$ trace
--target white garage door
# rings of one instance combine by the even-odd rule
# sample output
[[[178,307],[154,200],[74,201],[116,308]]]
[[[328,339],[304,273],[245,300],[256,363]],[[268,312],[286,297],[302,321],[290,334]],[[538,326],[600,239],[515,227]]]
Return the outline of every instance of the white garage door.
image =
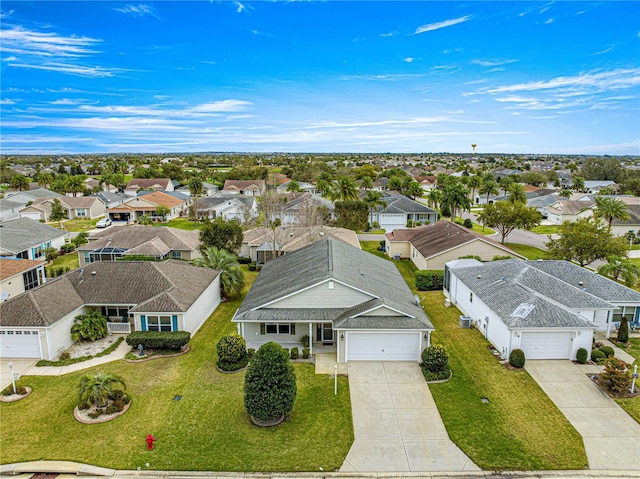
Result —
[[[31,330],[2,330],[0,333],[0,356],[6,358],[41,358],[39,332]]]
[[[522,332],[521,349],[524,351],[526,359],[571,359],[571,344],[572,332]]]
[[[41,217],[40,213],[20,213],[20,216],[24,218],[28,218],[38,221],[42,218]]]
[[[388,332],[348,332],[346,335],[346,360],[351,361],[355,360],[418,361],[420,352],[420,333],[416,332],[407,332],[397,333],[386,331]]]

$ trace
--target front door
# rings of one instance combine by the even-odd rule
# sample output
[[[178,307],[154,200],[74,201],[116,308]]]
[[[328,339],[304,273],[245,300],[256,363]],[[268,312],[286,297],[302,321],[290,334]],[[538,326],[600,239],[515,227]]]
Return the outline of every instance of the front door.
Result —
[[[324,343],[333,343],[334,339],[332,323],[320,323],[320,332],[319,339]]]

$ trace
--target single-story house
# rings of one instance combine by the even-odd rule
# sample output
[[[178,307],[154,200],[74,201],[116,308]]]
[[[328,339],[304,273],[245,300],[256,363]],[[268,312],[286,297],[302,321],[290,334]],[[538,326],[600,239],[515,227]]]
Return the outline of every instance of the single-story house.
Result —
[[[99,262],[72,271],[0,304],[0,357],[53,359],[73,343],[70,332],[75,316],[98,310],[112,322],[132,325],[134,330],[149,331],[188,331],[194,334],[217,307],[220,302],[220,283],[219,272],[208,268],[193,266],[186,262],[169,260],[165,262]]]
[[[0,198],[0,222],[9,220],[14,219],[20,217],[19,210],[25,206],[25,203],[3,199]]]
[[[45,188],[36,188],[31,190],[21,191],[5,192],[4,199],[9,200],[20,203],[24,205],[30,202],[32,202],[39,198],[63,198],[66,196],[61,194]]]
[[[496,256],[510,256],[514,258],[527,259],[500,243],[457,224],[447,220],[440,220],[432,224],[409,229],[396,229],[390,233],[386,233],[385,250],[388,256],[395,259],[409,259],[421,270],[443,270],[446,263],[464,256],[472,255],[480,257],[482,261],[490,261]]]
[[[94,196],[81,196],[79,197],[67,197],[57,198],[60,202],[68,219],[82,218],[83,219],[93,219],[105,215],[106,210],[103,202],[98,198]],[[20,210],[20,216],[38,220],[49,221],[53,205],[56,198],[41,198],[34,200],[32,204]]]
[[[7,256],[25,259],[36,259],[43,258],[48,247],[59,249],[65,244],[68,234],[56,228],[39,222],[29,218],[18,218],[0,223],[0,256]]]
[[[626,222],[615,218],[612,220],[611,229],[612,233],[617,236],[624,236],[632,230],[636,236],[640,233],[640,205],[627,205],[627,213],[629,214],[629,218]]]
[[[258,205],[255,197],[229,194],[198,198],[195,204],[196,214],[198,218],[208,218],[213,219],[218,217],[222,217],[226,220],[234,220],[247,221],[258,216]]]
[[[264,180],[225,180],[224,186],[222,191],[231,194],[236,194],[248,196],[261,196],[266,190],[266,184]]]
[[[338,362],[362,360],[419,361],[422,350],[430,344],[430,335],[434,328],[393,263],[370,254],[341,241],[327,238],[266,263],[231,321],[237,323],[238,331],[245,339],[249,348],[257,348],[269,341],[277,342],[286,348],[301,347],[302,336],[308,336],[311,354],[318,348],[336,350]]]
[[[170,259],[192,260],[201,256],[199,249],[199,232],[163,226],[159,227],[140,225],[133,225],[129,226],[116,226],[91,234],[88,239],[90,243],[77,247],[80,267],[98,261],[116,261],[124,259],[132,255],[141,255],[153,257],[159,260]]]
[[[594,203],[586,201],[576,201],[564,199],[559,199],[559,200],[545,208],[546,212],[546,217],[549,222],[553,224],[560,225],[566,221],[573,222],[578,219],[592,217]]]
[[[38,260],[20,259],[13,257],[0,257],[0,301],[4,301],[10,297],[14,297],[38,286],[45,283],[46,279],[44,267],[44,260]]]
[[[218,193],[220,188],[216,185],[210,183],[204,182],[202,184],[202,194],[198,195],[201,197],[207,197],[212,196]],[[179,192],[188,196],[192,196],[191,191],[188,185],[184,185],[174,190]]]
[[[257,264],[263,264],[272,259],[302,248],[325,238],[333,238],[347,243],[359,249],[360,244],[356,234],[353,230],[322,225],[313,227],[290,225],[283,225],[274,229],[262,227],[250,229],[244,232],[240,253],[241,257],[249,258]]]
[[[438,220],[438,213],[434,210],[421,203],[410,199],[403,195],[387,196],[380,199],[385,202],[386,206],[380,205],[370,213],[370,224],[378,223],[380,227],[390,232],[397,228],[406,228],[410,221],[422,224],[432,223]]]
[[[106,191],[102,191],[91,195],[96,197],[100,199],[103,203],[105,205],[105,209],[111,208],[123,203],[132,197],[123,193]]]
[[[123,221],[134,222],[144,215],[149,216],[154,220],[162,220],[156,213],[157,206],[165,206],[170,211],[163,220],[168,220],[178,217],[187,210],[186,202],[173,196],[161,191],[155,191],[143,196],[134,197],[116,206],[107,209],[107,216],[114,221]]]
[[[296,225],[305,224],[314,220],[309,216],[314,216],[317,212],[318,207],[322,209],[323,220],[335,220],[335,204],[331,201],[322,197],[322,196],[305,192],[286,192],[280,194],[274,198],[277,203],[277,207],[272,208],[266,207],[270,211],[265,211],[263,203],[263,210],[271,222],[279,218],[281,224],[286,225]]]
[[[124,190],[124,193],[130,196],[136,196],[140,190],[168,191],[172,191],[176,188],[173,182],[170,178],[158,178],[154,179],[138,178],[134,178],[129,181]]]
[[[610,332],[612,321],[623,314],[635,314],[635,308],[640,305],[640,294],[608,279],[565,261],[530,261],[510,260],[482,263],[475,260],[463,259],[446,263],[444,279],[444,293],[450,303],[456,306],[466,317],[496,348],[504,359],[508,358],[513,349],[523,349],[526,359],[575,359],[579,347],[590,351],[595,329]],[[627,312],[620,304],[632,304]]]
[[[316,187],[314,184],[307,182],[300,181],[302,182],[297,182],[298,186],[301,191],[309,193],[314,195],[317,194]],[[286,179],[287,180],[277,186],[276,189],[279,193],[288,193],[288,188],[292,180]]]
[[[601,190],[606,189],[614,191],[617,191],[618,185],[614,181],[610,180],[586,180],[584,183],[584,191],[588,193],[594,194],[598,194]]]

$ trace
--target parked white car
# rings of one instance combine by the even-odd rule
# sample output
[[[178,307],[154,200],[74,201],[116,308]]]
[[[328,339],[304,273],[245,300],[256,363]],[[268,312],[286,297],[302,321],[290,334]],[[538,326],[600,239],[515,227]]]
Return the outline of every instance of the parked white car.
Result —
[[[97,228],[105,228],[111,225],[112,224],[112,220],[109,218],[103,218],[99,220],[96,225]]]

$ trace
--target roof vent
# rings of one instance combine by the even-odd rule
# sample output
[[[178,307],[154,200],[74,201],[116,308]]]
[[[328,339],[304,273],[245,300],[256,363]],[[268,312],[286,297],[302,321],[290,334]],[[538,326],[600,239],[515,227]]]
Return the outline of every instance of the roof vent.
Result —
[[[583,285],[583,281],[579,281],[578,283],[581,287]]]
[[[91,272],[91,275],[96,275],[96,271],[95,270]]]
[[[477,277],[477,279],[481,279],[482,277],[482,275],[478,274]]]

